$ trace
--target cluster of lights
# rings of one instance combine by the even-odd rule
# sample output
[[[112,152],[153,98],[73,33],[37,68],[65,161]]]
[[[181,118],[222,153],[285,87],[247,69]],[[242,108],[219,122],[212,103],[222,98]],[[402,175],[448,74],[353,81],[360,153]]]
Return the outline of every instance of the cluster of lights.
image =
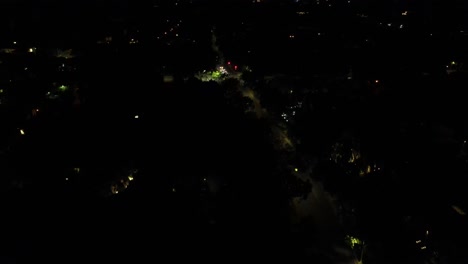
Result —
[[[171,27],[167,30],[163,32],[162,37],[164,37],[168,36],[170,32],[174,33],[175,38],[176,37],[179,37],[179,34],[175,32],[178,27],[180,27],[182,20],[179,20],[176,24],[176,25]],[[168,23],[172,22],[168,19],[168,20],[165,21]],[[162,38],[159,36],[156,37],[158,40]],[[192,41],[195,43],[195,40]]]
[[[112,194],[119,194],[119,192],[121,192],[125,190],[129,187],[131,182],[135,180],[134,175],[134,174],[138,172],[137,170],[133,170],[128,176],[123,178],[118,181],[113,183],[110,188]]]
[[[219,65],[218,70],[221,74],[228,74],[227,70],[223,67],[225,66],[220,66]]]

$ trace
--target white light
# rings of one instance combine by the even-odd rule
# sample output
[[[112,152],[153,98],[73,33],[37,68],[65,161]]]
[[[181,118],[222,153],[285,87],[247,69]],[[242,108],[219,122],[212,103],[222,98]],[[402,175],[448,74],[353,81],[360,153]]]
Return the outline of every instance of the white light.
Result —
[[[422,241],[421,240],[417,240],[416,243],[417,244],[421,243]]]
[[[70,180],[68,179],[70,178],[65,178],[66,181]]]
[[[139,115],[135,115],[134,119],[135,117],[135,119],[139,119]]]
[[[15,41],[12,43],[15,45],[18,43]]]
[[[295,168],[294,171],[297,172],[298,172],[298,168]]]
[[[422,250],[426,249],[426,246],[421,247],[421,251]]]
[[[23,129],[20,129],[20,133],[21,135],[25,135],[25,133]]]

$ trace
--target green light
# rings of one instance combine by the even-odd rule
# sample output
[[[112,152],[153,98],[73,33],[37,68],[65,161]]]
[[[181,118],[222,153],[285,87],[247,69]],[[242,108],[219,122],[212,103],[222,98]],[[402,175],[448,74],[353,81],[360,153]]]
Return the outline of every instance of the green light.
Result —
[[[212,77],[213,79],[217,79],[221,77],[221,72],[217,71],[213,71],[212,73]]]
[[[63,85],[62,84],[59,88],[60,91],[65,91],[69,88],[67,86]]]
[[[355,245],[362,245],[362,241],[357,238],[350,236],[346,236],[346,240],[349,245],[350,245],[352,249],[353,247],[354,249]]]

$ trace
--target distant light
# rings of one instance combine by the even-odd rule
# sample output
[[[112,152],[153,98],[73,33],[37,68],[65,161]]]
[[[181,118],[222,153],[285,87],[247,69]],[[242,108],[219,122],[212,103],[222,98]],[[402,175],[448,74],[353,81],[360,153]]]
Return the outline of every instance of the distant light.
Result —
[[[234,70],[237,70],[238,68],[238,66],[236,64],[234,67]]]
[[[298,168],[295,168],[294,171],[297,172],[299,171]]]
[[[404,11],[402,14],[402,16],[406,16],[408,13],[408,11]]]
[[[207,180],[207,178],[205,178],[202,180],[206,182]]]
[[[319,31],[318,36],[321,36],[321,33]]]
[[[452,205],[452,209],[453,209],[460,215],[465,216],[466,214],[462,209],[455,205]]]
[[[375,83],[379,83],[380,81],[379,80],[375,80]]]
[[[73,169],[75,173],[80,173],[80,170],[82,170],[78,167]]]
[[[135,115],[134,117],[135,119],[139,119],[139,115]]]
[[[22,129],[20,129],[20,133],[21,135],[25,135],[25,131]]]
[[[135,178],[131,175],[129,176],[128,177],[129,181],[133,181],[134,179]]]
[[[33,48],[29,48],[28,52],[31,53],[35,52],[34,51],[34,49]]]
[[[429,230],[426,231],[426,236],[429,235]]]
[[[172,192],[176,192],[176,189],[174,188],[172,188]]]
[[[68,89],[68,87],[64,85],[60,85],[62,86],[59,86],[59,90],[64,91]]]
[[[15,45],[18,43],[15,41],[12,43]]]
[[[400,26],[400,28],[401,30],[404,26],[402,23]]]
[[[416,243],[417,244],[421,243],[422,241],[421,240],[417,240]]]
[[[70,178],[65,178],[66,181],[70,180],[68,179]]]
[[[456,65],[456,63],[457,62],[453,61],[452,60],[451,65]]]
[[[229,61],[226,63],[229,65],[231,65],[231,62]]]
[[[422,249],[420,250],[425,250],[426,248],[426,246],[424,246],[420,248]]]

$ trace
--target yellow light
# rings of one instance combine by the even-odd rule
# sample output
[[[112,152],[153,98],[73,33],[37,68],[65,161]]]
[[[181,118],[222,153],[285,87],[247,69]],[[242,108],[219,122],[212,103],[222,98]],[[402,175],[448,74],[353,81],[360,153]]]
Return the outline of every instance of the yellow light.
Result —
[[[4,90],[2,89],[0,89],[0,94],[4,92]]]
[[[28,52],[29,50],[29,53],[33,53],[34,51],[34,49],[33,48],[29,48]]]
[[[294,171],[297,172],[298,172],[298,168],[295,168]]]
[[[454,61],[451,62],[452,65],[456,65],[456,62]]]
[[[20,129],[20,133],[21,135],[25,135],[25,133],[23,129]]]
[[[133,179],[135,178],[131,175],[127,177],[129,178],[128,179],[131,181],[135,180]]]
[[[75,168],[73,169],[75,173],[80,173],[80,168]]]

